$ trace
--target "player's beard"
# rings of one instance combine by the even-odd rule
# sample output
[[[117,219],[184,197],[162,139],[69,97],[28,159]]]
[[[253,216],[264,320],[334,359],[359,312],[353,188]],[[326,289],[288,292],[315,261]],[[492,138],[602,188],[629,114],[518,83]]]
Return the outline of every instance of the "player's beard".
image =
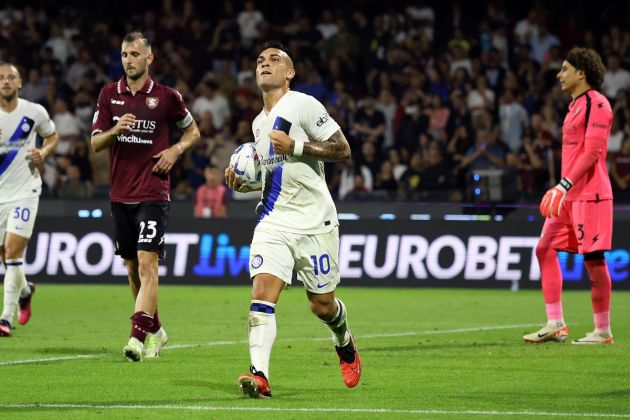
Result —
[[[145,75],[147,71],[147,69],[148,68],[144,67],[141,72],[137,67],[133,70],[137,70],[138,71],[135,75],[131,75],[126,71],[125,70],[126,77],[130,80],[135,81],[139,79]]]
[[[8,103],[13,101],[17,96],[17,89],[10,94],[8,95],[0,95],[0,96],[4,102]]]

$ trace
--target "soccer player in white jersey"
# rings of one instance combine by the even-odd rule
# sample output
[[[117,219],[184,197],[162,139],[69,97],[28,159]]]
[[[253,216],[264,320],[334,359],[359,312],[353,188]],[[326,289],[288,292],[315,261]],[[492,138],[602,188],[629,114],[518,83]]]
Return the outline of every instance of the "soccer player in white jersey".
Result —
[[[13,64],[0,64],[0,257],[5,265],[3,309],[0,318],[0,336],[9,336],[15,312],[19,305],[18,322],[25,325],[31,317],[31,298],[35,290],[34,284],[26,280],[23,264],[25,248],[32,233],[37,213],[42,182],[39,171],[43,166],[43,160],[53,152],[59,141],[54,125],[47,112],[41,105],[17,97],[22,84],[19,71]],[[36,134],[44,138],[43,147],[36,148]]]
[[[311,96],[291,91],[289,85],[295,74],[293,62],[286,48],[278,42],[267,42],[257,58],[256,79],[263,96],[264,108],[254,121],[252,127],[263,174],[262,200],[258,207],[258,223],[255,229],[250,250],[250,275],[253,280],[252,297],[249,314],[249,342],[251,362],[250,373],[242,374],[238,380],[241,393],[252,398],[267,398],[271,396],[269,366],[271,352],[276,336],[275,314],[277,301],[284,286],[291,283],[294,269],[298,279],[304,284],[312,312],[331,330],[345,385],[351,388],[359,383],[362,367],[354,338],[348,329],[346,306],[333,294],[340,280],[338,264],[339,238],[336,208],[327,187],[324,174],[324,162],[342,161],[350,158],[350,147],[338,124],[329,116],[323,105]],[[229,187],[239,192],[246,192],[251,190],[241,183],[232,168],[228,167],[225,174]]]

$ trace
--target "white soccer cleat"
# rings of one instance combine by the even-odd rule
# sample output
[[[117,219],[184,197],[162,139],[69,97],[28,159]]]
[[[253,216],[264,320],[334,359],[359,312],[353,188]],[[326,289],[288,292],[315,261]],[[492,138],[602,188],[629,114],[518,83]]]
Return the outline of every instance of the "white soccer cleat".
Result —
[[[143,353],[143,343],[134,337],[131,337],[128,342],[128,343],[123,349],[123,353],[126,358],[131,362],[137,362],[142,361]]]
[[[605,345],[614,343],[613,337],[610,331],[602,330],[594,330],[594,331],[587,333],[585,337],[574,340],[571,344],[584,345]]]
[[[160,353],[161,349],[165,346],[168,340],[167,334],[162,327],[156,334],[148,334],[144,346],[145,354],[145,358],[156,358],[160,357]]]
[[[568,326],[564,325],[551,324],[547,324],[539,330],[533,333],[522,336],[526,342],[539,343],[549,341],[553,341],[562,342],[566,340],[569,334]]]

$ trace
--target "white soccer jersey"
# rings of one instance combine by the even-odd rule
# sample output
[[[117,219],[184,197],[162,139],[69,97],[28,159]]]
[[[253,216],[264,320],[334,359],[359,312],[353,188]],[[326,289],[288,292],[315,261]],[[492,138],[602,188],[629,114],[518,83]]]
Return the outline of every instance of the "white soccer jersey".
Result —
[[[341,127],[330,117],[322,104],[311,96],[298,92],[288,91],[267,115],[264,110],[257,116],[252,125],[257,151],[262,169],[263,181],[262,208],[259,217],[259,225],[282,231],[313,234],[328,232],[338,225],[336,209],[325,180],[324,162],[308,156],[300,156],[276,155],[268,135],[275,128],[284,131],[295,141],[326,141]]]
[[[18,99],[18,106],[11,112],[7,113],[0,109],[0,203],[5,203],[28,197],[38,197],[41,192],[41,178],[38,170],[32,162],[28,153],[29,149],[36,147],[36,133],[45,138],[55,133],[55,126],[43,106],[23,99]]]

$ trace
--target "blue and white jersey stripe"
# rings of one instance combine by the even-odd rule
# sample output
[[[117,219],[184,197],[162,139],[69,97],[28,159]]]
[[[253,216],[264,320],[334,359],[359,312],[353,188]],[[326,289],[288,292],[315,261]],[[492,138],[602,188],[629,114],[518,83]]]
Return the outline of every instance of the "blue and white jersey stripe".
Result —
[[[0,128],[2,133],[11,133],[9,136],[0,136],[0,203],[7,202],[40,195],[41,189],[41,180],[39,172],[30,159],[28,151],[36,146],[36,140],[37,134],[43,137],[47,137],[55,133],[55,126],[47,112],[42,106],[23,99],[18,99],[18,105],[14,110],[8,113],[0,110]]]

